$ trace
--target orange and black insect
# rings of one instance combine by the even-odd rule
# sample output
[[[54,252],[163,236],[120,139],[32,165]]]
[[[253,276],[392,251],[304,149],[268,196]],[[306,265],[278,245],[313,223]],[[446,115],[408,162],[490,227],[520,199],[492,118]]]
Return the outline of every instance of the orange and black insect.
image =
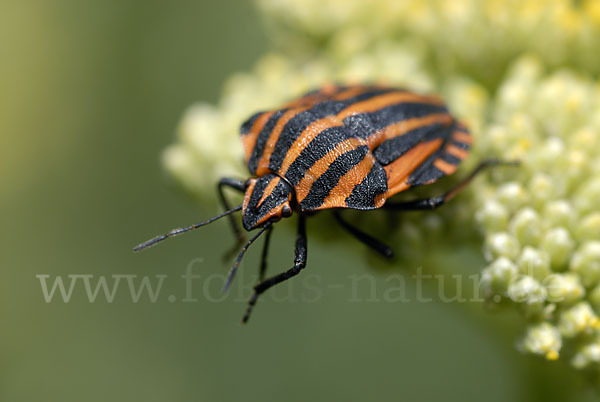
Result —
[[[261,234],[266,233],[259,278],[243,319],[245,323],[259,296],[269,288],[296,275],[307,265],[306,217],[320,210],[331,210],[340,225],[361,242],[388,258],[394,256],[391,248],[342,219],[340,213],[342,209],[372,210],[380,208],[396,210],[429,210],[437,208],[452,198],[483,169],[501,163],[496,159],[485,160],[464,180],[441,196],[405,202],[388,202],[393,195],[416,186],[432,183],[444,176],[454,173],[462,160],[467,157],[472,143],[468,129],[452,115],[439,97],[431,95],[421,95],[402,89],[371,85],[338,86],[329,85],[311,92],[279,109],[256,113],[241,125],[241,137],[251,178],[247,180],[224,178],[219,181],[218,190],[225,212],[205,222],[173,230],[139,245],[134,250],[140,250],[167,238],[205,225],[227,215],[240,245],[244,243],[243,234],[232,214],[241,210],[243,227],[247,231],[257,230],[256,234],[241,248],[226,284],[227,289],[246,250]],[[299,215],[294,264],[290,269],[265,280],[266,257],[273,224],[283,218],[290,217],[294,212]],[[244,193],[243,204],[231,209],[223,193],[223,187],[229,187]]]

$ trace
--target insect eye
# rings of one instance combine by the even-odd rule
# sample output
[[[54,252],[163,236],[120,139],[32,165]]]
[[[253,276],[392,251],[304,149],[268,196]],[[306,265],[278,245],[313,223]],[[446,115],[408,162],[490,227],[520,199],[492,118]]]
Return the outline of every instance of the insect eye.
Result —
[[[288,206],[287,204],[283,206],[282,211],[281,213],[283,217],[289,217],[292,215],[292,211],[289,205]]]

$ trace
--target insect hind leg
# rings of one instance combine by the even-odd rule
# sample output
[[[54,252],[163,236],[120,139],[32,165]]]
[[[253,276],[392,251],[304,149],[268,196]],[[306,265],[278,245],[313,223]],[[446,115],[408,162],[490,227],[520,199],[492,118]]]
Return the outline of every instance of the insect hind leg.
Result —
[[[384,204],[382,208],[392,210],[410,211],[423,210],[432,210],[437,209],[456,196],[461,191],[478,175],[486,169],[499,166],[517,166],[521,163],[517,161],[504,161],[493,158],[483,160],[465,179],[464,179],[455,186],[445,193],[443,195],[426,199],[388,203]]]
[[[299,274],[301,270],[305,268],[307,260],[307,244],[305,216],[299,215],[298,229],[295,247],[295,255],[293,267],[286,271],[261,281],[256,285],[254,287],[254,291],[248,302],[248,306],[241,322],[246,323],[249,319],[250,315],[260,295],[270,288],[278,284]]]
[[[372,249],[384,257],[390,259],[394,258],[394,253],[392,249],[388,246],[382,242],[359,229],[355,227],[342,218],[340,213],[338,211],[334,211],[333,215],[338,222],[344,229],[358,240]]]

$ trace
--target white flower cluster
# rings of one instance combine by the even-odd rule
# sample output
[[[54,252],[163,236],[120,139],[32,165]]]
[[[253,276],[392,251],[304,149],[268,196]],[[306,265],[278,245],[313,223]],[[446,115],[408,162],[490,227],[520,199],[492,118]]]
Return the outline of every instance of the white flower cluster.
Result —
[[[357,0],[258,0],[259,5],[275,30],[274,38],[282,38],[282,48],[324,48],[330,54],[356,53],[383,39],[410,37],[426,43],[428,57],[440,73],[460,72],[488,83],[496,83],[503,75],[504,68],[518,55],[525,52],[536,53],[549,66],[572,65],[589,71],[600,72],[600,59],[597,55],[600,33],[600,3],[596,0],[386,0],[367,1]]]
[[[564,71],[545,76],[539,63],[529,57],[518,62],[500,87],[492,109],[492,119],[480,135],[481,146],[477,152],[489,152],[509,158],[518,158],[523,162],[516,180],[495,186],[479,182],[476,194],[480,206],[476,216],[485,233],[485,254],[492,264],[483,272],[486,296],[490,302],[505,305],[515,305],[530,321],[531,325],[521,345],[524,350],[553,359],[557,358],[563,343],[572,342],[576,350],[571,362],[579,368],[598,360],[600,319],[600,299],[600,142],[600,88],[598,84]]]

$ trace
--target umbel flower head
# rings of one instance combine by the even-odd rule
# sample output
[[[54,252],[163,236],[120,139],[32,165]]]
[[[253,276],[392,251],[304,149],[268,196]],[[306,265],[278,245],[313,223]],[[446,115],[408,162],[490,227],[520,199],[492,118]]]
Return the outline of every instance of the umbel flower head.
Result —
[[[573,2],[564,0],[481,1],[467,0],[391,1],[328,0],[299,2],[259,0],[267,21],[285,43],[281,51],[264,55],[251,72],[236,75],[228,79],[219,105],[198,104],[189,107],[178,129],[178,141],[167,149],[162,158],[167,169],[185,189],[205,200],[214,197],[214,186],[219,176],[247,176],[238,134],[240,124],[254,112],[278,106],[326,82],[377,82],[408,87],[421,92],[439,91],[446,100],[451,110],[468,124],[475,137],[475,146],[463,172],[482,158],[492,156],[521,162],[521,167],[478,178],[460,199],[433,213],[405,215],[397,226],[394,247],[406,258],[418,258],[423,249],[437,250],[438,243],[463,236],[466,232],[481,233],[480,239],[469,239],[468,246],[482,252],[490,265],[482,268],[483,293],[489,306],[521,314],[527,323],[518,349],[550,360],[567,359],[578,369],[591,366],[600,370],[600,142],[600,84],[585,74],[600,72],[600,59],[588,56],[600,47],[600,7],[596,1]],[[528,50],[531,55],[515,57]]]
[[[497,186],[479,181],[477,219],[485,233],[485,255],[491,263],[484,271],[484,290],[490,303],[513,306],[532,322],[521,345],[523,350],[553,359],[558,358],[562,344],[572,343],[576,352],[570,358],[578,368],[600,360],[598,338],[600,326],[598,296],[600,292],[600,144],[600,88],[597,83],[565,70],[545,76],[539,62],[528,58],[519,61],[499,88],[492,111],[491,120],[481,135],[482,150],[519,158],[523,162],[517,179]]]
[[[548,67],[572,65],[594,73],[600,73],[600,60],[597,56],[598,40],[600,33],[600,3],[596,0],[383,0],[370,1],[356,0],[258,0],[259,5],[280,42],[282,49],[306,50],[323,49],[330,54],[340,57],[363,51],[382,40],[410,38],[425,45],[427,59],[439,73],[446,74],[452,72],[466,73],[488,84],[497,84],[504,74],[504,69],[522,53],[536,53]]]

